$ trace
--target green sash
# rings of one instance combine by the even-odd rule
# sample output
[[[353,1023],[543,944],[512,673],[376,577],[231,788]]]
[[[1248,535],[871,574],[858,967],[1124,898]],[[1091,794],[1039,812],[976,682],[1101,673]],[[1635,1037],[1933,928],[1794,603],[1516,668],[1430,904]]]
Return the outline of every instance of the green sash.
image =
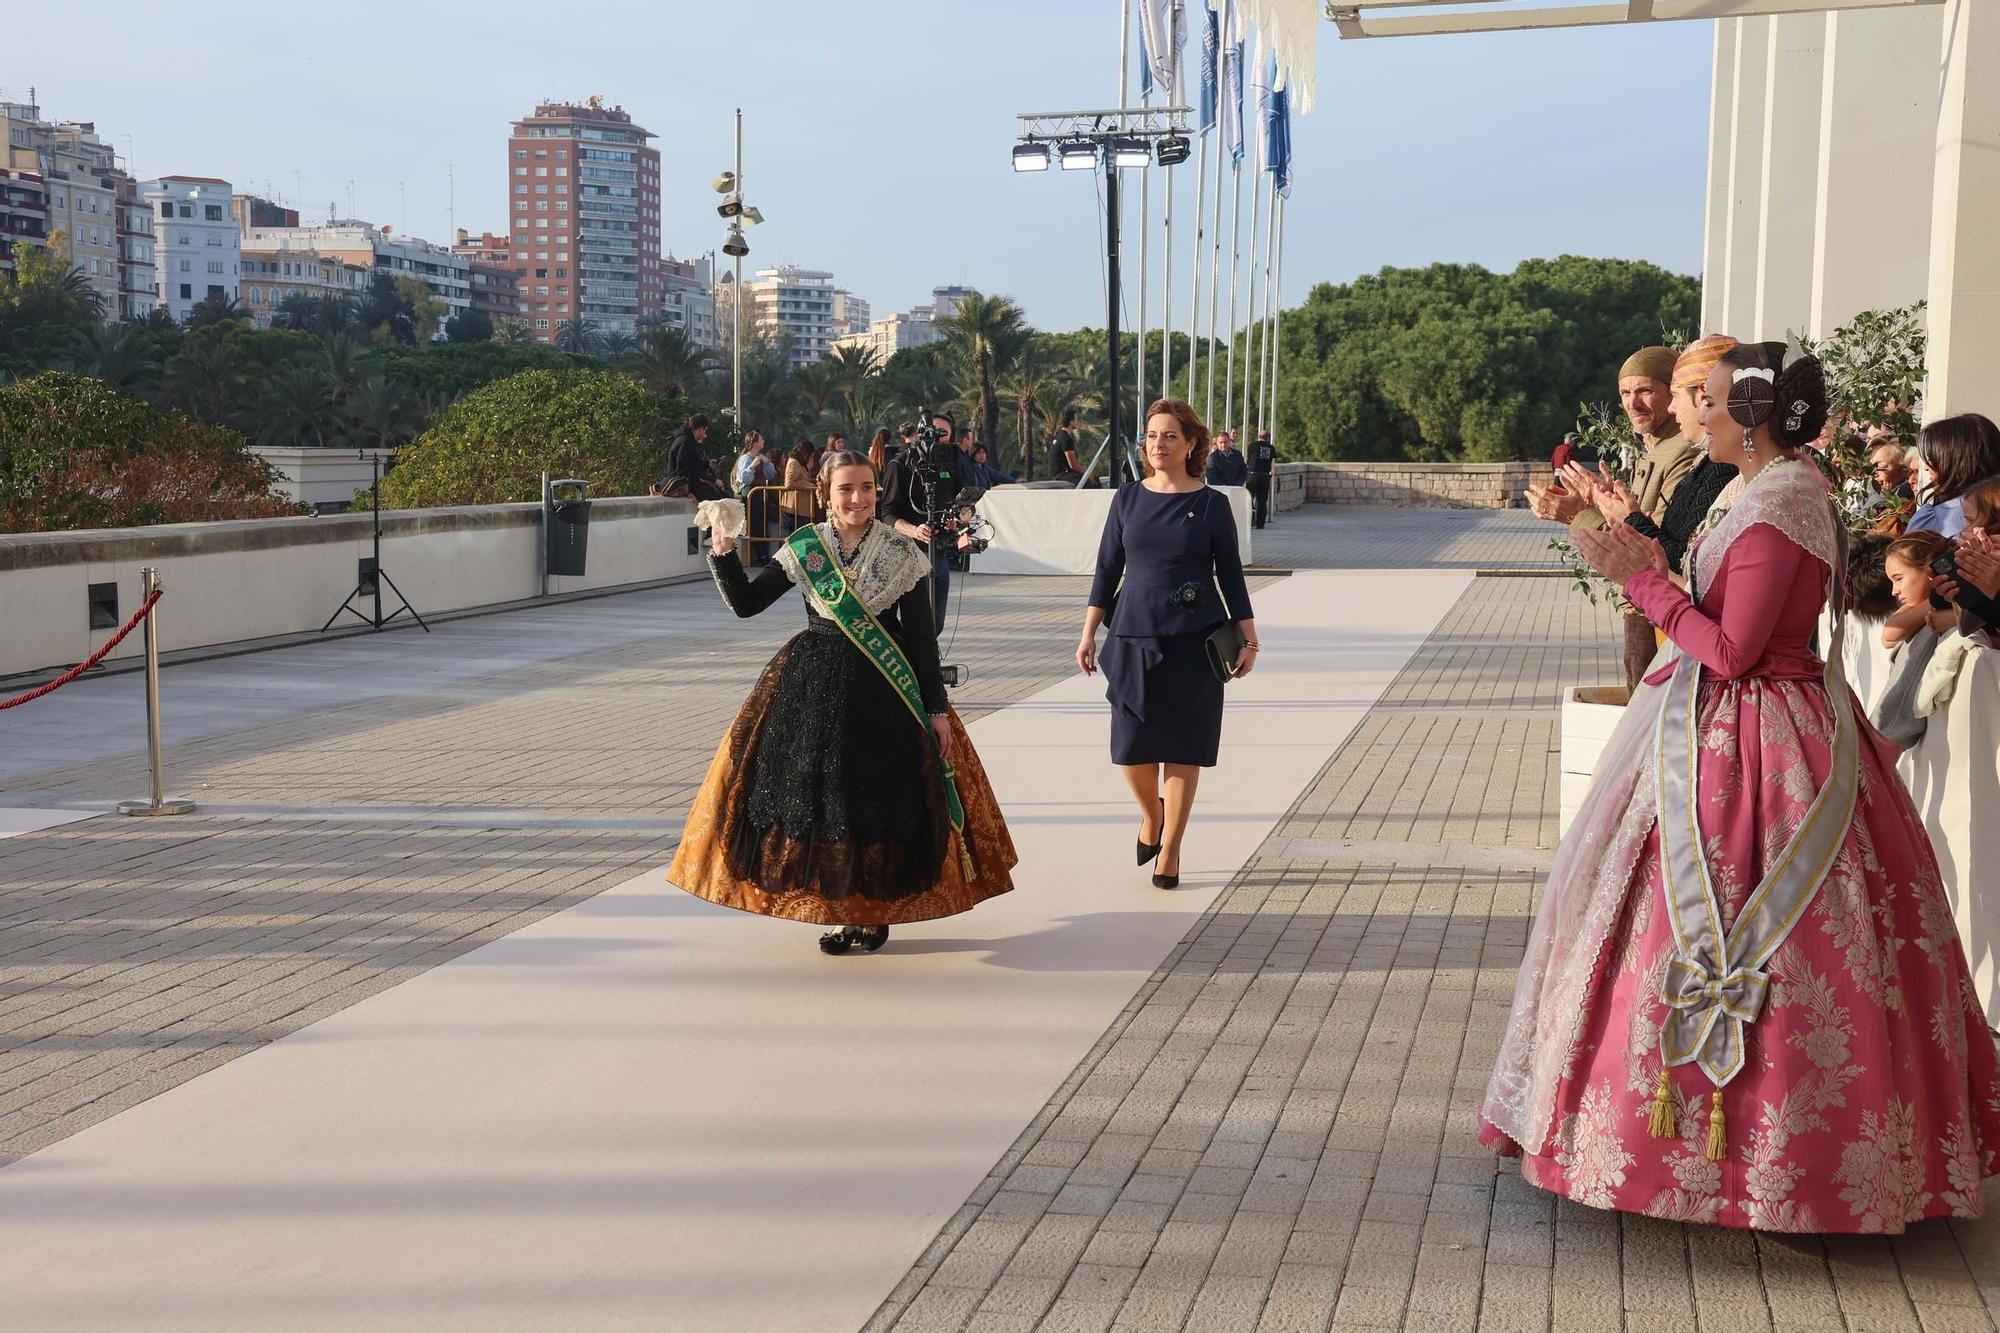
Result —
[[[894,639],[848,585],[837,560],[827,549],[815,523],[800,527],[787,541],[807,580],[807,586],[821,612],[830,619],[894,687],[935,748],[936,741],[913,669]],[[964,813],[951,763],[939,752],[938,756],[952,828],[963,837]]]

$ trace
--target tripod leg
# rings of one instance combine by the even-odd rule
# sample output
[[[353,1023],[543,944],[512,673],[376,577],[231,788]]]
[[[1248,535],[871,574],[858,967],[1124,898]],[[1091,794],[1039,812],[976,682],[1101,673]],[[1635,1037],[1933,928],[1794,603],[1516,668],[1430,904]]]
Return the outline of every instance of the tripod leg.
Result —
[[[343,612],[349,613],[366,623],[370,623],[368,617],[353,608],[352,604],[355,598],[361,594],[361,589],[358,584],[357,587],[323,625],[320,632],[324,633],[337,621]]]
[[[396,595],[401,604],[396,612],[392,613],[389,620],[407,611],[426,633],[431,632],[426,622],[394,583],[386,571],[378,568],[377,573],[378,581],[387,585]]]

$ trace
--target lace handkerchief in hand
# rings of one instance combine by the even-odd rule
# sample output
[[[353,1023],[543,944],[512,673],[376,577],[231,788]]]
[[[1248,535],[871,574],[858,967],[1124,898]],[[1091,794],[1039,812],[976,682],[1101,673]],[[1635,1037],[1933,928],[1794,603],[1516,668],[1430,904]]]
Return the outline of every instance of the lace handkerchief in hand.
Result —
[[[745,508],[741,501],[733,498],[703,501],[697,505],[697,527],[704,529],[712,529],[729,539],[736,539],[742,536],[746,528]]]

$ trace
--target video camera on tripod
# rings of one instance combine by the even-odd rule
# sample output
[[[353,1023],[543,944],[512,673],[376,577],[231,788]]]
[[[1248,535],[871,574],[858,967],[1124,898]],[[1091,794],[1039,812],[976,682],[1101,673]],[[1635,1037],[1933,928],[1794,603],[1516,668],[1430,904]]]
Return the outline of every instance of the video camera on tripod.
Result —
[[[934,424],[937,419],[951,420],[950,415],[920,408],[914,437],[905,454],[914,491],[925,514],[925,522],[937,536],[935,549],[947,553],[960,550],[969,555],[985,551],[990,546],[991,527],[977,512],[976,503],[985,488],[964,485],[964,458],[957,446]],[[958,538],[969,537],[969,543],[961,549]]]

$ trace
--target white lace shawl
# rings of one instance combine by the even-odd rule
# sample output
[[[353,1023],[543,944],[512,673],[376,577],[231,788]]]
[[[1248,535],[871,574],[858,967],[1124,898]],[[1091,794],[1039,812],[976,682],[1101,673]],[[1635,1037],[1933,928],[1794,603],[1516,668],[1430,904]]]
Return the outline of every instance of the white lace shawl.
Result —
[[[1641,684],[1597,763],[1590,791],[1558,849],[1517,978],[1515,998],[1482,1109],[1483,1118],[1531,1154],[1542,1153],[1553,1131],[1556,1092],[1580,1049],[1596,975],[1606,963],[1606,949],[1656,816],[1653,740],[1665,694],[1663,687]],[[1698,589],[1713,588],[1731,544],[1754,524],[1770,525],[1827,564],[1836,593],[1843,576],[1840,530],[1822,474],[1809,461],[1771,464],[1748,485],[1726,516],[1712,526],[1692,553]]]
[[[877,519],[865,535],[854,564],[842,567],[847,583],[870,612],[880,615],[931,573],[931,560],[916,543]],[[780,544],[775,560],[793,584],[803,586],[809,582],[789,544]],[[815,525],[830,557],[837,558],[839,543],[830,523]]]

